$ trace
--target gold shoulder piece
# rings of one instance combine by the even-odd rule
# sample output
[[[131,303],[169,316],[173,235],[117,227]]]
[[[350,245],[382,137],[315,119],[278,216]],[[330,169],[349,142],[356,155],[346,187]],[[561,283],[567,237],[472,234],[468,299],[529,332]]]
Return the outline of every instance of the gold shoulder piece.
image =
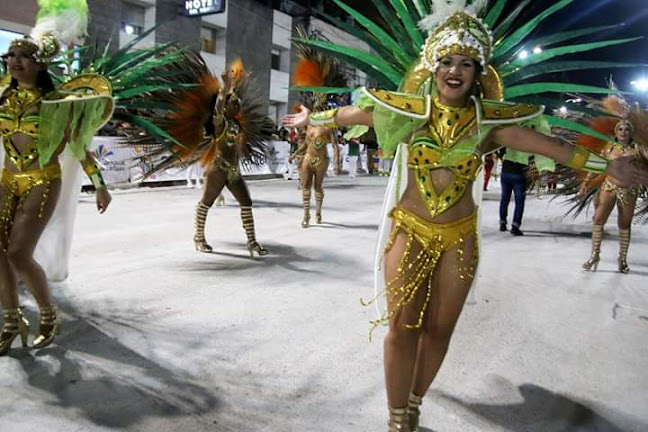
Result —
[[[8,74],[6,75],[0,79],[0,88],[3,87],[10,85],[11,81],[11,76],[12,75]]]
[[[65,92],[76,92],[86,96],[92,95],[93,96],[112,96],[112,86],[108,79],[100,75],[94,74],[84,74],[73,78],[60,86],[59,89]]]
[[[503,101],[482,100],[481,106],[482,110],[482,124],[509,124],[529,120],[542,115],[545,107],[541,105],[525,104],[521,104]]]
[[[429,118],[431,107],[431,100],[429,96],[427,97],[405,93],[401,93],[377,89],[368,89],[364,88],[365,93],[380,105],[391,111],[410,117],[425,119]]]

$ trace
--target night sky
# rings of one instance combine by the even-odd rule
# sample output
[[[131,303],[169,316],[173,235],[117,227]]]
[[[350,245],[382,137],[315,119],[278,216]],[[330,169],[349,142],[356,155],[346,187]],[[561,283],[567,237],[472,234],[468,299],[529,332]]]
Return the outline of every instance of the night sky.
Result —
[[[621,24],[616,28],[601,34],[590,35],[583,40],[575,40],[579,44],[597,40],[623,38],[639,36],[648,36],[648,0],[574,0],[572,4],[546,20],[551,26],[544,25],[539,27],[537,36],[549,33],[601,25]],[[561,59],[577,59],[599,61],[614,61],[647,64],[647,67],[632,69],[597,70],[571,73],[556,78],[585,84],[605,86],[607,78],[611,75],[622,90],[631,90],[630,82],[643,76],[648,77],[648,38],[624,45],[598,50],[576,57],[561,57]],[[527,10],[523,13],[519,24],[525,22],[559,0],[533,0]],[[370,0],[346,0],[346,3],[368,15],[377,17]],[[521,0],[510,0],[508,8],[512,10],[521,3]],[[327,11],[338,8],[336,5],[327,6]],[[648,94],[641,98],[648,100]],[[331,4],[330,0],[323,0]]]

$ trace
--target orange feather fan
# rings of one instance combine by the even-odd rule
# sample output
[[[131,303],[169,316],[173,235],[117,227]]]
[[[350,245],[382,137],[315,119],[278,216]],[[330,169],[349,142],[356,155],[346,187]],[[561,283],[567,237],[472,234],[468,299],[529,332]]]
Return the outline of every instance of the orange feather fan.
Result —
[[[175,103],[176,110],[171,115],[172,125],[169,129],[169,133],[180,145],[173,146],[173,150],[184,163],[196,150],[199,145],[204,141],[204,126],[210,116],[213,99],[218,93],[221,87],[218,78],[208,73],[204,73],[200,78],[200,85],[186,94],[182,101]]]

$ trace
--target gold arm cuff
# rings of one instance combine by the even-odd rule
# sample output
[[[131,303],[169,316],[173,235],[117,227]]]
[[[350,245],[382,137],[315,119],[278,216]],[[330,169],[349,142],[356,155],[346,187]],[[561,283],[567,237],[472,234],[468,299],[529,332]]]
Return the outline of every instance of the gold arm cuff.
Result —
[[[590,151],[583,147],[575,146],[575,147],[569,160],[567,161],[566,166],[576,169],[587,171],[593,173],[603,173],[606,171],[609,164],[609,160]]]
[[[95,188],[96,190],[105,188],[106,186],[105,182],[102,175],[100,168],[95,161],[87,164],[83,164],[83,169],[86,174]]]
[[[337,107],[336,109],[333,109],[321,112],[312,113],[309,118],[310,122],[310,125],[315,126],[334,128],[338,126],[335,120],[335,117],[338,111]]]

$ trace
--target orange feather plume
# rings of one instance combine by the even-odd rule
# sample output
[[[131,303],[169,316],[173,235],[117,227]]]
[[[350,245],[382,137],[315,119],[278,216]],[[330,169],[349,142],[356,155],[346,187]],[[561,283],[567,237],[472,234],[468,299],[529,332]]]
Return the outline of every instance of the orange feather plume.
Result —
[[[597,117],[590,123],[589,128],[602,134],[612,137],[614,136],[614,129],[619,119],[608,117]],[[586,148],[593,152],[600,154],[603,150],[607,143],[607,141],[584,134],[581,134],[576,143],[578,145]]]
[[[231,86],[235,87],[238,86],[240,82],[245,75],[245,71],[242,60],[238,58],[231,62],[228,68],[228,75],[232,82]]]
[[[204,126],[209,118],[212,108],[211,106],[213,97],[217,95],[221,87],[218,78],[210,74],[204,74],[200,79],[200,85],[186,94],[186,97],[181,101],[175,104],[176,109],[171,115],[172,125],[169,129],[169,132],[180,145],[174,146],[174,150],[183,162],[189,158],[204,139]]]
[[[324,74],[319,65],[316,61],[305,59],[301,59],[296,66],[293,73],[293,84],[300,87],[320,87],[325,85]]]

